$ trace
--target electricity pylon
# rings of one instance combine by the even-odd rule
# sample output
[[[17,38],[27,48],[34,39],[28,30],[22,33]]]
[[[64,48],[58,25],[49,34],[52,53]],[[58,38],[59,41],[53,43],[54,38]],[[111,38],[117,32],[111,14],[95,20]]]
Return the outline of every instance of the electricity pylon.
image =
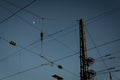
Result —
[[[89,58],[87,55],[87,51],[86,40],[86,36],[84,23],[83,19],[80,19],[79,22],[79,27],[80,41],[80,80],[91,80],[95,75],[95,71],[93,70],[89,70],[89,67],[92,63],[93,65],[94,59],[93,58]]]

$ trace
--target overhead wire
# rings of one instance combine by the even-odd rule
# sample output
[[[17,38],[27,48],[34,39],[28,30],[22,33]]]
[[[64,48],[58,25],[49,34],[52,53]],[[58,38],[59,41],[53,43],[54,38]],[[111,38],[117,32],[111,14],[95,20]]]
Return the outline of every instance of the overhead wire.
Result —
[[[106,45],[108,44],[103,44]],[[99,47],[98,45],[97,47]],[[95,46],[94,48],[96,48]],[[100,47],[101,47],[101,46],[100,45]]]
[[[4,23],[6,21],[11,18],[15,15],[23,10],[31,5],[35,2],[37,1],[35,0],[33,0],[33,1],[21,8],[15,12],[11,15],[4,19],[5,20],[0,21],[0,24]]]
[[[120,41],[120,39],[117,39],[118,40],[110,41],[111,42],[103,43],[103,44],[97,46],[97,47],[102,47],[103,45],[105,46],[105,45],[108,45],[108,43],[110,44],[116,42],[116,41]],[[72,54],[71,55],[66,56],[62,58],[59,59],[51,61],[54,62],[54,61],[56,62],[56,61],[59,61],[63,59],[64,59],[72,56]],[[87,50],[91,50],[94,49],[96,47],[91,48]],[[1,39],[5,40],[5,41],[9,41],[1,37]],[[77,53],[75,53],[75,56]],[[102,46],[101,45],[102,45]],[[74,54],[73,54],[74,55]]]
[[[112,10],[108,11],[107,11],[101,14],[100,14],[97,16],[87,20],[87,22],[92,19],[97,18],[99,16],[106,14],[107,12],[114,11]],[[9,3],[14,6],[18,8],[20,8],[18,6],[14,4],[9,1],[5,0],[8,4]],[[36,14],[31,13],[34,15]],[[118,7],[117,11],[119,9]],[[38,17],[38,16],[39,15],[35,16]],[[43,19],[43,17],[40,18]],[[28,9],[27,11],[29,12]]]
[[[104,61],[103,57],[101,57],[102,56],[100,52],[98,47],[95,48],[99,56],[99,58],[100,56],[102,61],[106,69],[107,68],[108,68],[105,62]],[[94,46],[96,46],[96,44],[93,39],[92,36],[88,30],[87,28],[86,31],[87,31],[90,38]]]
[[[0,61],[4,61],[6,59],[11,57],[16,54],[20,53],[23,49],[21,49],[9,55],[2,59],[0,59]],[[34,45],[39,42],[39,39],[35,41],[26,46],[27,47],[29,47],[33,45],[34,43]],[[54,34],[55,36],[54,32],[53,34],[50,34],[53,35]],[[60,32],[62,31],[57,31]],[[67,33],[69,33],[68,31]],[[71,31],[70,30],[70,32],[71,32]],[[66,33],[65,32],[65,34],[66,34]],[[48,34],[48,36],[49,36],[49,35]],[[34,46],[34,48],[35,48],[35,47]],[[31,49],[31,48],[30,47],[30,49]]]
[[[119,7],[115,8],[102,12],[99,14],[86,20],[86,24],[89,24],[92,23],[98,20],[98,18],[102,17],[103,16],[104,17],[104,16],[109,14],[110,15],[111,13],[115,13],[116,11],[120,11],[120,8]],[[97,20],[96,19],[97,19]],[[99,19],[100,20],[100,19]],[[90,21],[91,21],[91,22]]]
[[[100,16],[104,14],[106,14],[106,12],[104,13],[97,16]],[[113,11],[112,9],[111,11],[107,11],[109,12]],[[99,52],[98,49],[97,52]],[[95,16],[94,18],[96,18]],[[88,21],[89,21],[89,20],[88,19]],[[55,38],[54,37],[54,39],[55,39]],[[57,41],[58,41],[58,40],[57,39]]]
[[[26,20],[19,15],[17,14],[18,15],[14,15],[16,16],[28,24],[32,26],[31,27],[35,28],[36,30],[40,30],[38,27],[29,22],[27,21],[29,20]],[[1,7],[7,10],[11,13],[14,14],[14,12],[6,7],[2,5],[0,5],[0,7]]]
[[[73,19],[58,19],[58,18],[48,18],[48,17],[44,17],[37,14],[31,11],[26,9],[24,10],[25,11],[41,19],[43,18],[47,20],[57,20],[57,21],[80,21],[78,19],[74,19],[74,20]],[[87,24],[90,24],[90,23],[87,23],[91,21],[93,22],[93,21],[97,21],[95,20],[97,18],[110,13],[109,14],[116,11],[119,11],[120,10],[120,8],[113,8],[113,9],[103,12],[97,15],[97,16],[92,17],[86,20]],[[16,5],[9,1],[7,0],[5,0],[6,2],[14,6],[14,7],[16,7],[16,8],[20,8],[20,6]],[[92,21],[92,20],[94,20]]]
[[[94,45],[97,52],[100,57],[102,56],[99,50],[99,49],[98,45],[96,48],[96,45],[92,37],[92,36],[88,30],[87,31],[93,44]],[[116,39],[118,40],[114,40],[109,42],[102,45],[100,46],[102,46],[115,42],[120,40],[120,39]],[[103,59],[103,56],[101,60],[102,61],[105,67],[105,68],[109,68],[108,67],[104,60],[106,59]],[[111,57],[113,58],[109,58],[107,59],[112,59],[116,57]]]
[[[51,20],[64,21],[75,21],[75,22],[80,20],[76,19],[72,20],[74,19],[62,19],[54,18],[50,18],[42,16],[39,15],[29,10],[25,9],[23,10],[26,11],[26,12],[31,14],[41,19],[43,18],[47,20]],[[109,14],[113,12],[114,14],[115,11],[119,11],[120,9],[120,8],[113,8],[113,9],[103,12],[97,15],[86,20],[86,23],[89,24],[91,23],[87,23],[91,21],[93,22],[94,20],[95,23],[96,20],[94,19],[98,19],[96,18]],[[15,4],[10,1],[6,0],[3,0],[6,2],[17,8],[19,8],[21,7]],[[92,21],[92,20],[93,20],[93,21]]]
[[[94,49],[108,45],[113,43],[118,42],[120,41],[120,38],[107,42],[103,43],[104,44],[97,45],[94,47],[89,48],[88,50],[90,50]]]
[[[12,45],[20,48],[31,53],[36,55],[40,57],[46,61],[52,64],[53,66],[53,64],[57,66],[59,65],[55,63],[50,60],[44,56],[41,55],[41,54],[34,52],[33,51],[22,46],[17,44],[14,45],[15,42],[12,41],[13,43],[10,43],[11,41],[7,40],[2,37],[0,37],[4,39],[2,40],[8,41],[6,42]],[[10,77],[14,76],[19,73],[15,73],[17,74],[10,75]],[[69,73],[75,75],[73,72],[69,71]],[[64,67],[63,70],[68,72],[68,69],[67,71]],[[8,77],[9,77],[9,76],[8,75]],[[6,78],[6,77],[5,76],[5,78]],[[2,79],[3,79],[3,78],[2,77]]]
[[[38,53],[34,52],[29,49],[27,49],[19,45],[19,47],[29,52],[41,57],[43,59],[50,63],[52,65],[54,65],[58,66],[58,64],[54,62],[51,60],[50,60],[44,56]],[[76,74],[64,68],[61,70],[67,71],[68,73],[78,76]]]
[[[116,75],[112,74],[117,80],[120,80],[120,77],[119,79]]]
[[[3,59],[0,59],[0,62],[5,60],[13,56],[13,55],[15,55],[19,53],[24,49],[20,49],[18,51],[15,52],[10,54],[11,54],[5,57]],[[39,42],[39,39],[38,39],[26,46],[27,48],[30,47],[36,44]],[[56,33],[60,33],[64,31],[64,29],[62,29],[58,31],[47,36],[55,35]],[[63,35],[67,34],[68,33],[72,32],[73,30],[64,34]],[[67,28],[65,28],[65,30],[67,30]],[[33,48],[30,48],[30,49],[33,49]],[[34,48],[36,48],[34,47]],[[45,38],[46,39],[46,38]],[[37,47],[37,46],[36,46]]]
[[[100,13],[102,14],[99,14],[96,16],[86,20],[86,23],[86,24],[90,24],[88,23],[87,22],[88,22],[97,18],[107,14],[111,12],[114,12],[120,10],[120,8],[115,8],[110,10]],[[26,9],[23,10],[41,19],[43,19],[43,18],[47,20],[47,19],[51,20],[55,20],[55,19],[49,18],[45,18],[47,17],[40,16],[34,13],[33,12]],[[17,8],[19,8],[21,7],[7,0],[3,0],[6,2],[12,5]],[[72,20],[75,21],[80,21],[76,19],[77,20]],[[58,19],[56,19],[56,20],[60,20]],[[64,20],[64,19],[63,18],[63,20]],[[65,18],[65,20],[66,20],[66,19]],[[70,19],[70,21],[71,21],[71,20]],[[95,20],[95,21],[96,21],[97,20]]]
[[[52,60],[52,62],[56,62],[69,58],[79,54],[79,51],[77,52],[76,53],[65,56],[54,60]],[[109,54],[102,56],[95,59],[96,60],[102,57],[108,57],[112,55],[113,54]],[[107,58],[107,59],[118,58],[116,57],[109,57],[111,58]],[[114,51],[114,53],[115,53],[115,52]],[[120,56],[119,55],[119,57],[120,57]]]
[[[106,54],[108,55],[101,56],[97,58],[95,58],[95,62],[101,61],[104,60],[109,60],[117,58],[117,57],[112,56],[112,54]]]
[[[95,60],[96,62],[108,60],[112,60],[116,58],[117,57],[111,57],[107,58],[98,60]]]
[[[55,34],[56,34],[63,31],[64,30],[61,30],[57,32],[50,35],[45,34],[49,37],[52,37],[54,39],[58,42],[65,46],[71,50],[73,50],[69,48],[71,47],[69,47],[60,41],[59,41],[51,36]],[[32,26],[34,25],[30,23],[24,19],[22,17],[18,16],[20,18],[24,21],[31,25]],[[34,26],[35,29],[40,30],[39,28],[35,27]],[[66,30],[68,30],[68,28],[63,29]],[[42,18],[42,22],[44,19],[45,18]],[[15,5],[14,3],[13,5]],[[43,22],[41,23],[43,24]],[[44,25],[42,25],[42,26],[43,26]],[[74,52],[75,52],[75,51],[74,50]]]
[[[95,48],[99,56],[99,58],[100,56],[102,61],[106,69],[107,68],[108,68],[105,62],[104,61],[103,57],[101,57],[102,55],[101,55],[99,50],[98,47]],[[96,45],[92,37],[92,36],[88,30],[87,28],[86,31],[87,31],[90,38],[94,46],[96,46]]]
[[[115,41],[115,42],[119,40],[115,40],[110,42],[109,41],[109,45],[110,43]],[[8,40],[4,39],[5,40],[7,41]],[[107,44],[106,43],[106,45],[107,45]]]
[[[47,35],[48,37],[54,35],[55,35],[62,32],[70,29],[74,26],[76,25],[74,25],[70,28],[68,27],[55,32],[49,35]],[[40,29],[26,20],[20,16],[19,15],[15,15],[27,23],[31,25],[31,27],[35,28],[36,30],[40,31]],[[12,54],[5,57],[6,58],[0,59],[0,61],[2,61],[16,54],[21,51],[23,50],[21,49]],[[38,43],[39,41],[39,39],[26,46],[27,47],[29,47],[33,45],[34,44]],[[6,9],[10,12],[13,13],[11,10],[1,5],[1,7],[2,7]]]
[[[12,5],[16,7],[18,7],[18,6],[14,4],[9,1],[5,0],[6,2],[11,4]],[[54,39],[58,42],[60,42],[60,43],[68,48],[71,48],[69,47],[56,39],[52,37]],[[41,17],[42,20],[45,18]],[[40,29],[38,29],[35,27],[38,31]],[[61,31],[63,30],[59,31],[59,32],[63,32]],[[21,17],[20,18],[23,20]],[[55,32],[54,34],[56,34]],[[50,34],[49,36],[51,36]],[[26,10],[25,9],[25,11],[26,11]],[[28,11],[27,10],[27,12],[28,12]],[[34,15],[35,15],[35,14],[34,13]],[[37,15],[37,17],[38,17],[38,16]],[[25,20],[24,19],[24,21],[25,21]],[[27,23],[28,23],[28,22],[27,21]],[[67,29],[68,29],[68,28],[67,27]],[[57,33],[58,33],[58,32],[57,31]],[[53,35],[53,34],[52,33],[52,35]]]
[[[102,47],[113,43],[116,42],[120,41],[120,39],[115,39],[117,40],[110,41],[96,46],[88,49],[87,51],[100,47]],[[8,40],[5,39],[1,37],[1,39],[2,39],[6,41]],[[32,45],[32,43],[28,45],[28,46]],[[21,51],[21,49],[18,51],[17,52]],[[67,56],[72,56],[70,55],[69,55]],[[75,54],[77,54],[76,52]],[[36,44],[36,41],[35,42]],[[33,43],[34,43],[34,42],[33,41]],[[15,53],[16,53],[16,52],[15,51]],[[73,53],[73,55],[74,55],[74,54]]]
[[[120,69],[116,69],[120,67],[120,66],[112,66],[114,67],[110,67],[106,69],[98,71],[96,71],[97,73],[97,75],[106,74],[110,72],[120,72]]]
[[[17,54],[22,52],[23,50],[24,49],[20,49],[14,52],[9,55],[5,56],[4,58],[0,59],[0,63],[1,62],[12,57]],[[24,47],[28,47],[33,46],[30,44],[35,43],[34,46],[36,43],[36,41],[35,41],[31,43]],[[30,47],[30,49],[31,49],[31,48]]]
[[[63,60],[74,56],[80,53],[78,52],[75,53],[70,55],[69,55],[62,57],[52,61],[53,62],[55,62]]]
[[[68,49],[74,52],[75,53],[77,52],[70,47],[61,41],[52,36],[49,36],[50,37],[54,39],[56,41],[61,44]],[[46,35],[48,36],[47,34]]]
[[[120,72],[120,69],[116,69],[112,67],[111,70],[105,70],[97,71],[97,75],[106,74],[110,72]],[[112,68],[113,68],[113,69],[112,70]]]
[[[20,71],[9,75],[4,77],[0,78],[0,80],[3,80],[11,77],[16,76],[29,71],[39,68],[50,64],[48,63],[44,63],[46,64],[42,64],[31,68]],[[65,71],[74,75],[75,76],[80,77],[78,76],[74,73],[68,70],[64,69]]]
[[[41,54],[44,55],[44,50],[43,45],[44,37],[44,33],[43,28],[44,18],[42,18],[42,20],[41,25],[42,23],[41,27],[40,38],[41,46],[40,50],[41,48]]]
[[[39,14],[34,13],[34,12],[27,9],[24,9],[24,11],[37,17],[41,19],[43,19],[43,18],[47,20],[62,21],[78,21],[75,19],[71,19],[59,18],[50,18],[38,15]],[[6,0],[3,0],[7,3],[8,3],[17,8],[18,8],[22,7],[15,4],[10,1]]]
[[[16,76],[23,73],[36,69],[47,65],[50,63],[44,63],[46,64],[42,64],[28,69],[17,72],[4,77],[0,78],[0,80],[3,80],[11,77]]]

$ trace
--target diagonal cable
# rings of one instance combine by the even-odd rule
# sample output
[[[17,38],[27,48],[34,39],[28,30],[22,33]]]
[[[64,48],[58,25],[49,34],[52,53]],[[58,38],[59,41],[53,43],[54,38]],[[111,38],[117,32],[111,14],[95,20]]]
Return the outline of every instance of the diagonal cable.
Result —
[[[33,1],[21,8],[8,17],[1,21],[0,24],[4,23],[6,21],[11,18],[15,15],[23,10],[31,5],[38,0],[33,0]]]

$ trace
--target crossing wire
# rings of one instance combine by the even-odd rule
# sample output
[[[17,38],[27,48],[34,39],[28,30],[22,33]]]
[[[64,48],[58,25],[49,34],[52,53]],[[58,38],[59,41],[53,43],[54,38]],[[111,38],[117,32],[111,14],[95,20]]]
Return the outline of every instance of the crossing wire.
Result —
[[[14,76],[19,75],[21,74],[32,70],[35,69],[48,65],[50,63],[44,63],[46,64],[42,64],[28,69],[14,73],[4,77],[0,78],[0,80],[6,79]]]
[[[80,21],[78,19],[74,19],[74,20],[73,19],[58,19],[58,18],[48,18],[48,17],[43,17],[43,16],[41,16],[31,11],[30,10],[24,9],[25,12],[29,13],[41,19],[43,19],[43,18],[47,20],[56,20],[56,21]],[[110,10],[101,13],[99,14],[86,20],[86,22],[92,21],[93,22],[93,21],[96,21],[95,19],[99,17],[106,15],[106,14],[114,13],[115,11],[119,11],[120,10],[120,8],[114,8]],[[20,8],[21,7],[7,0],[3,0],[8,3],[17,8]],[[90,23],[87,23],[87,24],[90,24]],[[92,21],[92,20],[94,20]]]
[[[97,45],[94,47],[87,49],[90,50],[94,49],[108,45],[113,43],[118,42],[120,41],[120,38],[113,40],[99,45]]]
[[[116,8],[111,10],[110,10],[102,13],[96,16],[91,18],[86,21],[87,22],[91,20],[104,15],[104,14],[108,14],[109,12],[113,12],[120,9],[120,8]],[[41,17],[40,16],[30,11],[25,9],[25,11],[26,11],[32,14],[33,15],[37,16],[35,17],[39,17],[42,19],[44,18],[42,17]],[[18,6],[14,4],[9,1],[5,0],[6,2],[18,8]],[[44,19],[48,19],[46,18],[45,18]],[[97,49],[97,51],[98,51],[98,50]]]
[[[55,35],[64,31],[68,30],[75,27],[72,27],[77,25],[76,23],[75,25],[66,27],[66,28],[60,30],[53,33],[49,35],[46,34],[48,38],[49,37],[53,35]],[[26,20],[20,16],[19,15],[15,15],[27,23],[32,27],[39,31],[40,31],[40,29]],[[0,62],[5,60],[6,59],[7,59],[18,53],[22,51],[22,49],[19,50],[7,56],[2,59],[0,59]],[[26,47],[30,47],[30,46],[34,45],[39,42],[39,39],[37,40],[26,46]],[[11,10],[1,5],[0,4],[1,7],[7,9],[9,12],[13,13]],[[70,48],[64,44],[61,42],[61,44],[62,44],[68,48]],[[57,41],[54,37],[53,39],[55,39]],[[70,31],[71,32],[74,30]],[[59,40],[58,42],[60,42]],[[68,32],[67,31],[67,33],[68,33]],[[73,50],[72,49],[72,51],[73,51]]]
[[[93,19],[101,16],[108,13],[108,12],[112,12],[116,10],[119,10],[119,8],[115,8],[117,9],[113,9],[109,11],[104,12],[100,14],[99,15],[87,20],[86,22],[87,22]],[[40,17],[42,19],[44,18],[39,16],[40,15],[37,15],[30,11],[25,9],[25,11],[26,11],[32,14],[33,15],[37,16],[35,17]],[[14,4],[9,1],[5,0],[6,2],[18,8],[18,6]],[[55,32],[55,34],[56,34],[56,33]]]
[[[111,41],[97,46],[92,48],[88,49],[89,50],[93,49],[97,47],[101,47],[115,42],[120,41],[120,39],[116,39],[116,40]],[[27,50],[27,51],[31,51],[23,47],[20,48]],[[1,37],[3,40],[7,41],[9,40],[5,40],[7,39]],[[49,60],[47,60],[50,62],[53,62]],[[44,59],[46,58],[44,57],[43,57]],[[35,54],[36,54],[36,53],[35,52]],[[37,55],[38,55],[38,54],[37,53]]]
[[[87,25],[88,24],[92,23],[89,21],[95,22],[96,21],[98,20],[94,20],[105,15],[107,15],[111,13],[113,13],[117,11],[120,11],[120,8],[116,7],[118,8],[114,8],[103,12],[97,15],[86,20]],[[64,19],[54,18],[50,18],[42,16],[39,15],[29,10],[25,9],[24,10],[24,11],[33,15],[41,19],[43,19],[43,18],[47,20],[51,20],[60,21],[75,21],[75,22],[80,20],[77,19],[73,19],[75,20],[71,19]],[[17,8],[19,8],[21,7],[7,0],[3,0],[7,3],[8,3]],[[93,20],[94,21],[92,21],[92,20]],[[91,23],[88,23],[89,22]]]
[[[98,47],[105,45],[108,45],[106,44],[102,44],[104,45],[97,46]],[[94,48],[96,48],[96,46],[95,46]]]
[[[114,12],[120,11],[120,8],[118,7],[116,8],[114,8],[103,12],[97,15],[86,20],[87,24],[90,24],[98,20],[101,20],[98,18],[103,17],[106,15],[110,15],[112,13],[116,13]],[[91,22],[90,23],[90,21],[91,21]]]
[[[102,58],[101,55],[102,56],[98,47],[95,48],[100,58],[101,57],[101,59],[103,63],[105,68],[109,68],[108,67],[104,61],[103,56]],[[95,47],[96,45],[92,37],[92,36],[88,30],[86,29],[88,33],[88,35],[89,35],[92,42]]]
[[[62,19],[58,18],[60,19],[56,18],[50,18],[42,16],[39,15],[29,10],[25,9],[24,10],[24,11],[37,17],[41,19],[51,20],[58,21],[78,21],[75,19],[68,19],[60,18]],[[3,0],[7,3],[8,3],[17,8],[21,8],[22,7],[15,4],[10,1],[6,0]]]
[[[96,50],[99,56],[101,57],[101,55],[98,47],[105,46],[103,45],[111,44],[111,43],[119,41],[120,39],[114,40],[107,43],[105,43],[101,45],[96,47],[96,45],[92,37],[92,36],[88,30],[87,31],[91,39],[93,44],[95,47],[94,47]],[[101,62],[102,61],[105,67],[105,68],[109,68],[108,67],[103,58],[102,56]],[[115,76],[115,75],[114,74],[114,76]],[[119,79],[119,78],[118,77],[118,79]]]
[[[118,39],[104,43],[100,45],[95,46],[95,47],[90,48],[86,51],[92,50],[96,48],[102,47],[113,43],[116,42],[120,41],[120,39]],[[52,61],[56,61],[54,62],[59,61],[60,61],[60,60],[68,58],[74,55],[76,55],[80,53],[79,52],[72,54],[58,59]],[[16,54],[20,51],[24,49],[21,49],[16,52],[12,54],[12,55]],[[4,60],[8,58],[10,56],[5,57],[7,58],[3,58],[3,61]],[[5,40],[6,42],[7,40],[1,37],[1,39]],[[30,46],[32,44],[27,45]],[[2,58],[1,60],[0,61],[2,61]],[[36,41],[35,42],[36,44]],[[33,41],[33,43],[34,43],[34,42]],[[27,46],[26,45],[26,47],[27,47]]]
[[[10,58],[11,57],[19,53],[24,49],[19,49],[19,50],[17,50],[16,52],[14,52],[9,55],[1,59],[0,60],[0,62]],[[32,47],[30,47],[38,43],[39,42],[39,39],[38,39],[33,42],[27,45],[26,48]],[[70,31],[62,35],[61,36],[65,35],[65,34],[69,33],[75,30]],[[54,33],[53,34],[48,35],[48,37],[44,39],[47,39],[50,36],[54,34],[55,35]],[[33,49],[33,48],[36,48],[37,46],[34,47],[29,49]],[[58,31],[58,32],[61,32],[61,31]],[[74,51],[73,49],[72,51]],[[56,33],[56,32],[55,33]],[[59,36],[60,37],[60,36]]]
[[[57,66],[59,65],[55,63],[50,60],[44,56],[41,55],[41,54],[34,52],[33,51],[22,46],[17,44],[18,45],[11,44],[12,45],[20,48],[31,53],[40,57],[49,63],[53,64]],[[19,72],[17,72],[17,73],[9,75],[0,79],[1,80],[14,76],[19,74]],[[64,68],[62,70],[67,72],[73,75],[76,75],[78,78],[78,75]],[[22,71],[22,73],[25,72],[30,71],[30,70],[38,68],[38,67],[39,66],[28,69],[24,71]],[[7,40],[4,38],[0,36],[3,40],[10,44],[10,42],[12,41]]]
[[[60,41],[58,40],[54,37],[51,35],[54,35],[58,33],[65,31],[63,30],[68,30],[72,28],[68,27],[67,28],[60,30],[50,35],[45,34],[47,35],[47,36],[52,38],[63,45],[67,48],[73,51],[74,53],[75,51],[71,49],[71,48]],[[38,30],[39,31],[41,30],[35,26],[20,16],[16,15],[18,17],[27,23],[31,25],[31,27],[32,27]],[[13,13],[12,11],[7,8],[6,9]],[[42,17],[42,19],[43,19],[43,18]],[[75,25],[76,25],[76,24],[75,23]]]
[[[1,21],[0,24],[4,23],[6,21],[11,18],[15,15],[23,10],[31,5],[38,0],[33,0],[33,1],[21,8],[8,17]]]

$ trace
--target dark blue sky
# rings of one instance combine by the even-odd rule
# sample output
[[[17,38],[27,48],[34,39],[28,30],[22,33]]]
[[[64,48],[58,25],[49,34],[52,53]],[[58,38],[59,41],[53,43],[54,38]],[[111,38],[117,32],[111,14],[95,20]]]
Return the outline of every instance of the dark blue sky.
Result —
[[[109,74],[108,72],[109,68],[116,68],[111,70],[110,70],[112,74],[113,80],[120,80],[120,72],[113,72],[116,70],[120,70],[120,59],[119,61],[120,55],[120,17],[120,0],[108,0],[110,1],[102,0],[37,0],[29,6],[25,6],[32,2],[32,0],[0,0],[0,37],[2,37],[0,40],[0,80],[35,80],[33,79],[40,80],[56,80],[52,76],[53,74],[57,74],[61,76],[66,80],[80,80],[79,74],[80,72],[80,67],[79,54],[75,54],[79,52],[79,29],[78,20],[82,18],[85,22],[86,37],[87,41],[88,56],[92,57],[96,60],[94,64],[89,68],[96,71],[97,75],[96,74],[95,80],[109,80]],[[7,40],[11,40],[17,43],[16,47],[11,45],[2,38],[4,38]],[[43,41],[41,44],[40,37],[40,32],[43,31],[44,35]],[[57,61],[53,64],[47,63],[50,62],[44,58],[45,57],[52,61]],[[62,65],[64,69],[62,70],[58,69],[56,65]],[[106,57],[104,56],[111,53],[111,56]],[[108,59],[112,57],[116,57],[113,59]],[[41,58],[40,55],[45,56]]]

